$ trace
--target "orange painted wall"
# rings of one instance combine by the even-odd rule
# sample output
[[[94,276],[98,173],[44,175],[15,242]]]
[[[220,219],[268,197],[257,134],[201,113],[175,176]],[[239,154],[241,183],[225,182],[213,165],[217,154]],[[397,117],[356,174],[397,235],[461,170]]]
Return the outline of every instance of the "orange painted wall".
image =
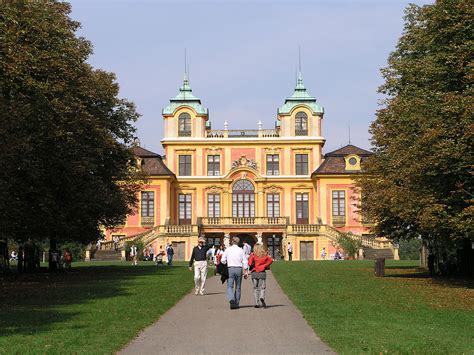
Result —
[[[256,148],[231,148],[231,161],[234,161],[242,156],[244,156],[248,159],[255,159],[256,154],[255,149]]]

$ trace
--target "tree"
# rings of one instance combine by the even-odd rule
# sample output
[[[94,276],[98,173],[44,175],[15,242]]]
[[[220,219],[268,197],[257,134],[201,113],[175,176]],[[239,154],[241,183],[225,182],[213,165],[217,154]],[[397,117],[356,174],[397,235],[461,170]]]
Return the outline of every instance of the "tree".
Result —
[[[91,67],[86,61],[92,52],[91,43],[75,34],[80,24],[69,17],[70,4],[54,1],[30,2],[4,2],[0,8],[0,149],[0,227],[2,236],[18,240],[50,238],[52,249],[58,240],[73,240],[88,244],[100,235],[100,226],[118,225],[136,202],[136,192],[139,187],[139,176],[130,166],[133,157],[128,147],[132,142],[134,130],[133,123],[138,117],[133,104],[126,100],[118,98],[119,88],[114,75]]]
[[[426,244],[434,247],[456,243],[469,243],[469,238],[473,239],[473,181],[472,176],[474,124],[472,119],[473,39],[472,27],[473,7],[469,2],[446,0],[439,0],[435,4],[422,6],[410,5],[406,10],[404,31],[394,52],[389,56],[388,67],[382,70],[386,82],[378,89],[386,97],[370,129],[375,154],[364,165],[365,174],[358,177],[358,186],[363,191],[366,204],[363,209],[367,217],[377,221],[376,233],[396,240],[415,238],[421,236]]]
[[[346,232],[348,233],[340,233],[338,237],[337,238],[337,243],[338,247],[342,248],[346,256],[355,257],[360,249],[362,248],[362,242],[357,238],[359,237],[350,232]]]

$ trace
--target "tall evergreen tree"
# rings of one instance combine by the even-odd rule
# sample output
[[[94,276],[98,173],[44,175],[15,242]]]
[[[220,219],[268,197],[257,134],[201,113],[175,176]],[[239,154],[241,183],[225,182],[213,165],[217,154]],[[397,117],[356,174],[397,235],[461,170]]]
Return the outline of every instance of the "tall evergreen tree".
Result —
[[[450,244],[454,241],[465,240],[474,239],[473,222],[473,135],[474,129],[472,112],[473,106],[473,7],[470,1],[440,0],[434,4],[422,6],[410,5],[406,10],[404,31],[394,52],[389,56],[388,67],[382,70],[386,82],[378,89],[386,97],[370,129],[375,155],[363,166],[366,174],[360,177],[358,185],[364,192],[365,205],[364,213],[378,222],[376,229],[377,233],[395,239],[421,237],[430,245]]]
[[[2,3],[0,10],[0,233],[4,237],[22,240],[29,238],[49,238],[53,240],[74,240],[86,243],[98,238],[100,226],[118,225],[136,202],[137,178],[129,165],[133,158],[127,146],[133,138],[134,129],[132,124],[138,117],[133,104],[126,100],[118,98],[119,88],[114,75],[91,67],[86,61],[92,52],[91,43],[75,34],[80,24],[69,17],[71,9],[70,4],[53,1],[14,1]]]

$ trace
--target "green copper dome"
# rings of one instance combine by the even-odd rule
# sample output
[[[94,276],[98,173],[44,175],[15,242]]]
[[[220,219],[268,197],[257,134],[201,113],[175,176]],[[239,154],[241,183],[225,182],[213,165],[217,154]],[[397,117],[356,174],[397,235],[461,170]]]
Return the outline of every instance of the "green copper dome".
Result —
[[[198,115],[208,115],[208,109],[203,107],[199,98],[194,96],[191,88],[186,74],[185,73],[183,84],[180,88],[178,95],[170,99],[170,104],[162,110],[162,115],[172,115],[178,107],[182,106],[186,106],[190,107],[195,110]]]
[[[313,113],[324,113],[324,108],[316,103],[316,98],[309,95],[307,92],[302,79],[301,72],[298,72],[297,82],[294,93],[290,97],[286,97],[285,104],[278,109],[278,114],[289,114],[295,106],[303,104],[307,106],[311,109]]]

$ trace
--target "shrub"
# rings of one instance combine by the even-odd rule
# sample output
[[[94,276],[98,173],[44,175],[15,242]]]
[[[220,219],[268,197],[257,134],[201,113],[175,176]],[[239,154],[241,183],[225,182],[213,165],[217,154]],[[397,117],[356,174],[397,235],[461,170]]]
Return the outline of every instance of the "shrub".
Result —
[[[342,233],[338,236],[337,241],[338,246],[343,249],[346,255],[355,257],[358,251],[362,246],[362,242],[360,241],[359,236],[353,234],[353,233],[349,232],[347,233]]]

